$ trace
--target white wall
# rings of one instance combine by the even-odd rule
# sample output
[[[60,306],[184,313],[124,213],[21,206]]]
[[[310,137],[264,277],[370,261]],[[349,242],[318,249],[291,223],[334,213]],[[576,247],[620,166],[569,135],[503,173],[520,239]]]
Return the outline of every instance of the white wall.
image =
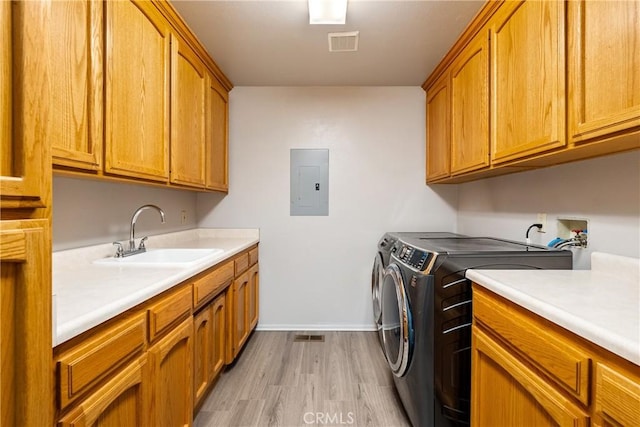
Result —
[[[136,236],[152,235],[194,228],[196,224],[196,192],[159,188],[140,185],[71,178],[55,176],[53,182],[53,251],[106,243],[128,240],[131,218],[136,209],[145,204],[155,204],[165,211],[165,224],[161,224],[159,214],[154,211],[146,211],[141,214],[136,224]],[[180,216],[181,210],[187,210],[187,221],[183,226]]]
[[[259,227],[261,237],[260,266],[261,270],[260,329],[371,329],[373,325],[370,290],[371,269],[378,239],[387,231],[455,231],[457,194],[456,186],[429,188],[424,184],[425,92],[418,87],[262,88],[258,87],[235,87],[230,96],[230,194],[225,197],[200,193],[197,198],[199,227]],[[289,152],[290,148],[328,148],[330,152],[329,177],[329,217],[289,217]]]
[[[625,256],[640,257],[640,150],[609,156],[473,182],[459,185],[458,222],[458,232],[472,235],[489,235],[523,241],[527,227],[536,221],[536,213],[547,213],[548,233],[540,234],[532,231],[531,236],[534,243],[546,244],[557,236],[557,218],[585,218],[589,220],[589,245],[586,250],[574,249],[574,268],[585,269],[590,268],[590,255],[592,251],[601,251]]]

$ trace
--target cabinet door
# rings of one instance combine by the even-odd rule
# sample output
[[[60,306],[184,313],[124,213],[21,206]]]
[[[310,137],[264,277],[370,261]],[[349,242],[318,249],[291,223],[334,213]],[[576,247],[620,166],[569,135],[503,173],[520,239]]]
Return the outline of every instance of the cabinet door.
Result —
[[[206,175],[206,189],[228,192],[228,93],[213,75],[209,75],[208,82],[207,98],[206,157],[205,167]]]
[[[472,389],[471,426],[569,426],[576,427],[589,425],[589,417],[561,393],[552,387],[494,340],[474,326],[472,337]]]
[[[181,38],[174,36],[172,40],[171,129],[171,182],[175,183],[203,188],[205,184],[205,111],[207,76],[204,65],[192,49]]]
[[[231,323],[230,328],[232,332],[232,358],[235,358],[248,338],[249,332],[248,304],[249,298],[249,276],[248,271],[246,271],[235,279],[233,285],[233,308],[231,311]]]
[[[257,263],[250,268],[249,273],[249,288],[248,311],[248,315],[249,331],[251,331],[257,326],[259,314],[259,267]]]
[[[635,1],[572,1],[568,3],[569,79],[569,136],[572,141],[582,141],[640,126],[640,24],[640,8]]]
[[[50,176],[49,127],[51,123],[50,69],[47,60],[51,45],[49,33],[50,17],[50,5],[45,2],[18,2],[0,1],[0,8],[0,205],[1,209],[22,207],[29,208],[44,207]]]
[[[488,124],[489,120],[488,107],[489,98],[488,89],[488,34],[483,29],[460,54],[452,66],[451,75],[451,173],[454,175],[484,168],[489,166],[489,143]]]
[[[212,306],[210,305],[194,316],[194,366],[193,372],[194,392],[194,408],[198,407],[201,402],[210,383],[211,375],[210,371],[213,360],[212,350],[213,348],[213,316]]]
[[[599,419],[597,424],[603,426],[632,426],[637,424],[640,419],[640,382],[629,377],[615,370],[604,364],[598,363],[595,372],[595,411],[596,415]]]
[[[223,293],[217,297],[212,304],[213,328],[213,333],[212,352],[210,372],[210,382],[212,382],[221,372],[225,364],[226,334],[227,327],[226,316],[226,298],[224,293]]]
[[[426,172],[426,179],[428,183],[450,176],[451,144],[450,136],[451,124],[450,74],[446,72],[427,90],[427,102],[426,107],[427,111]]]
[[[1,363],[0,378],[1,385],[0,426],[39,426],[52,425],[53,415],[50,406],[52,389],[51,356],[52,341],[51,308],[51,292],[50,231],[47,220],[25,220],[21,221],[0,221],[0,359]]]
[[[148,385],[148,373],[147,356],[143,355],[133,362],[77,406],[58,422],[58,426],[62,427],[107,426],[132,426],[153,425],[149,417],[150,411]]]
[[[103,27],[103,2],[94,0],[87,1],[55,1],[51,3],[51,13],[53,37],[56,42],[52,44],[52,52],[51,59],[56,75],[51,81],[52,103],[56,106],[52,110],[52,155],[54,165],[91,170],[100,170],[102,158],[103,118],[103,48],[104,44]]]
[[[106,12],[105,151],[105,173],[166,182],[169,174],[169,99],[170,33],[168,24],[151,2],[145,1],[124,0],[120,1],[105,2]]]
[[[530,1],[505,2],[490,21],[491,39],[491,149],[492,162],[499,163],[565,146],[565,132],[565,36],[564,32],[565,2],[559,1]]]
[[[192,396],[193,384],[192,375],[193,353],[193,318],[189,318],[177,327],[164,338],[148,350],[152,366],[153,402],[155,420],[161,425],[170,427],[179,426],[190,426],[192,422],[193,405]]]

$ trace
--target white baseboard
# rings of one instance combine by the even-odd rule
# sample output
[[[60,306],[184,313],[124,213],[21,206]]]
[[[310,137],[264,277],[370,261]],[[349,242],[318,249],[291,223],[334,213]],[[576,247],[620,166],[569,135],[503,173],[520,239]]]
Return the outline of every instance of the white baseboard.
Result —
[[[255,329],[259,331],[377,331],[375,325],[347,325],[341,324],[337,325],[333,324],[314,324],[310,325],[296,324],[263,324],[259,323]]]

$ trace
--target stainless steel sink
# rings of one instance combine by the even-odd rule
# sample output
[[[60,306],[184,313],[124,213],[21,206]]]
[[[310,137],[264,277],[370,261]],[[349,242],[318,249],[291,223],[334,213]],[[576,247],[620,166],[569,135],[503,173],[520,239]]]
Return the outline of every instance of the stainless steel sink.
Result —
[[[164,248],[160,249],[149,249],[145,252],[127,257],[114,257],[104,258],[93,261],[94,264],[117,266],[161,267],[184,267],[192,265],[204,260],[206,258],[213,258],[217,255],[221,254],[224,250],[217,248],[196,249],[178,248]]]

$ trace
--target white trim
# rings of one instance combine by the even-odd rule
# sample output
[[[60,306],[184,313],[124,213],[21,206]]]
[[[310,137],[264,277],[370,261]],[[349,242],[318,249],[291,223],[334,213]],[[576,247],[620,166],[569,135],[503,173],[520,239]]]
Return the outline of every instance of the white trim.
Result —
[[[350,325],[322,324],[300,325],[302,324],[273,324],[267,325],[259,324],[255,329],[259,331],[369,331],[373,332],[377,331],[376,325]]]

